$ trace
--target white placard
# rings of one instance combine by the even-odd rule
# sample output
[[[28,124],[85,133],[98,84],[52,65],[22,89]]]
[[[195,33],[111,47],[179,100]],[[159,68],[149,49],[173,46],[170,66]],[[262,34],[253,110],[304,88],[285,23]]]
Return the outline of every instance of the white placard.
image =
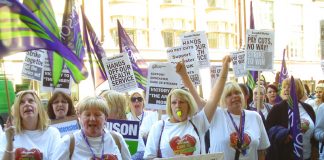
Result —
[[[108,77],[108,80],[111,90],[115,90],[119,92],[125,92],[133,90],[138,88],[132,67],[132,66],[128,57],[126,53],[122,53],[111,57],[106,57],[102,58],[103,66],[104,64],[105,71]]]
[[[54,122],[54,124],[51,124],[51,126],[56,127],[59,131],[61,135],[62,138],[63,136],[74,132],[80,129],[78,122],[75,118],[74,120],[70,120],[59,122]]]
[[[244,69],[245,61],[245,51],[235,51],[237,52],[232,52],[230,53],[232,60],[233,68],[235,77],[241,77],[247,75],[247,70]]]
[[[158,109],[165,110],[166,103],[166,99],[170,91],[174,88],[178,88],[181,80],[179,75],[176,73],[174,65],[170,63],[152,63],[150,64],[149,65],[148,72],[148,76],[146,90],[146,108],[154,109]]]
[[[208,46],[208,40],[205,31],[200,31],[196,32],[189,32],[182,35],[180,37],[182,41],[182,45],[184,46],[189,45],[194,45],[196,48],[197,54],[197,58],[199,63],[199,67],[202,68],[207,68],[210,66]]]
[[[215,86],[214,85],[220,74],[222,67],[222,65],[211,65],[210,68],[211,82],[211,86]]]
[[[199,72],[199,67],[198,60],[196,54],[195,46],[191,45],[186,46],[174,47],[168,49],[167,51],[168,57],[168,61],[173,64],[174,64],[174,68],[175,67],[177,63],[183,60],[185,61],[185,65],[189,76],[194,85],[199,85],[201,80]]]
[[[247,30],[246,37],[246,41],[247,43],[245,47],[246,48],[245,65],[245,70],[264,71],[272,71],[273,69],[274,53],[274,32],[272,31],[258,30]]]
[[[45,58],[44,69],[43,78],[41,87],[41,91],[45,92],[43,91],[53,92],[58,90],[66,93],[69,94],[71,93],[71,89],[70,91],[71,86],[72,78],[70,73],[68,69],[64,63],[63,68],[61,74],[60,79],[56,87],[54,87],[52,77],[52,72],[50,67],[50,63],[47,54],[45,54]]]
[[[41,49],[39,50],[35,50],[27,51],[23,65],[22,72],[22,76],[28,79],[29,79],[35,80],[41,82],[43,78],[43,69],[46,53],[47,55],[47,51],[45,50]]]

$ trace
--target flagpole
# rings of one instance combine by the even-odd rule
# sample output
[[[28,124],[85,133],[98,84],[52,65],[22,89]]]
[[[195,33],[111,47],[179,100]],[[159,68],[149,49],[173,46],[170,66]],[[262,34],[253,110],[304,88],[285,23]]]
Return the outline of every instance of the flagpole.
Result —
[[[260,71],[258,71],[258,75],[257,88],[258,88],[257,91],[257,96],[259,96],[260,96],[260,91],[261,93],[260,88]],[[260,106],[261,108],[260,103],[260,98],[258,97],[257,100],[257,110],[259,113],[260,110]]]
[[[11,112],[10,107],[11,109],[10,104],[10,97],[8,89],[8,84],[6,75],[5,70],[4,60],[3,57],[0,61],[1,61],[1,63],[3,70],[4,76],[5,86],[6,98],[7,100],[8,114],[12,113]]]

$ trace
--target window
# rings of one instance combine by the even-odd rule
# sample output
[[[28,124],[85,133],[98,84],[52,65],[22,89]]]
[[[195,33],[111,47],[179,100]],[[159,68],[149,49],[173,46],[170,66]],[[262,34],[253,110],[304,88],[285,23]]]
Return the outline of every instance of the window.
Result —
[[[162,27],[163,29],[161,33],[163,38],[165,47],[174,47],[180,45],[180,41],[179,36],[183,34],[192,30],[193,30],[193,25],[192,20],[190,20],[179,18],[163,18],[162,21]]]
[[[193,27],[192,20],[189,20],[177,18],[163,18],[162,21],[162,28],[166,30],[170,29],[179,30],[189,30],[189,31],[193,29]]]
[[[256,10],[257,14],[254,14],[254,16],[257,16],[257,21],[260,28],[265,29],[274,29],[274,5],[273,1],[261,1],[258,8],[257,6],[254,10]]]
[[[193,0],[163,0],[163,3],[172,4],[183,4],[192,5],[193,4]]]
[[[207,21],[208,31],[207,35],[209,46],[210,48],[225,49],[230,49],[234,48],[235,44],[235,24],[229,22],[217,21],[209,21],[208,23]]]
[[[120,22],[125,29],[130,38],[136,46],[136,47],[143,48],[148,48],[149,42],[147,24],[146,18],[142,17],[128,16],[111,16],[111,21],[115,24],[118,18]],[[111,35],[115,43],[116,47],[120,46],[119,45],[118,35],[118,31],[117,28],[113,28],[115,29],[111,29]]]
[[[229,4],[228,0],[207,0],[208,6],[210,8],[228,8],[228,2]]]
[[[304,57],[303,54],[304,39],[303,32],[303,6],[300,4],[292,4],[290,10],[290,15],[289,17],[291,18],[290,23],[290,29],[288,29],[292,32],[289,41],[289,57],[293,59],[301,59]]]
[[[180,45],[180,40],[179,36],[185,33],[185,31],[177,31],[171,30],[169,31],[162,31],[162,37],[164,41],[164,46],[167,47],[175,47]]]

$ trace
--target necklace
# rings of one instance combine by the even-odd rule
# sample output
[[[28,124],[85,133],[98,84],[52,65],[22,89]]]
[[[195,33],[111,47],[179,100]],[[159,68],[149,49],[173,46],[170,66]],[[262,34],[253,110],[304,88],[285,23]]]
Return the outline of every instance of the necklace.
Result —
[[[92,154],[93,159],[96,159],[96,157],[88,140],[88,139],[85,134],[83,130],[83,128],[81,131],[84,139],[86,142],[86,143],[90,150]],[[102,151],[100,160],[104,160],[104,136],[105,132],[102,136],[101,140],[102,146]]]
[[[136,116],[136,117],[139,121],[139,126],[141,126],[142,120],[143,122],[144,114],[144,110],[141,115],[142,116]],[[140,117],[142,118],[139,118]]]

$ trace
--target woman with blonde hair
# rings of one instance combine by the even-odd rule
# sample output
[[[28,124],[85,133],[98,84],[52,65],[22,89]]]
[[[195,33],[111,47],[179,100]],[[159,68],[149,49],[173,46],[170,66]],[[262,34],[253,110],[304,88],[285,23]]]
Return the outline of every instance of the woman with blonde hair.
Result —
[[[125,120],[127,120],[125,111],[126,109],[126,99],[125,95],[119,92],[112,90],[108,90],[110,91],[105,91],[100,94],[106,101],[108,105],[109,110],[108,119]],[[121,134],[117,132],[113,131],[110,132],[113,132],[118,137],[118,141],[119,141],[121,145],[119,149],[120,149],[121,155],[123,160],[127,160],[131,159],[131,156],[129,151],[128,146],[125,141],[125,140]]]
[[[226,82],[223,93],[220,100],[220,105],[221,107],[217,107],[215,114],[211,123],[210,132],[210,153],[224,152],[224,160],[252,159],[257,160],[257,159],[261,160],[265,158],[265,151],[270,145],[266,131],[262,120],[260,116],[256,111],[244,110],[245,102],[244,96],[239,85],[235,82]]]
[[[221,95],[227,77],[230,60],[229,55],[223,58],[223,68],[220,74],[220,76],[213,88],[209,98],[202,110],[198,112],[198,107],[192,95],[188,92],[182,89],[173,89],[169,94],[167,98],[166,108],[168,116],[168,120],[161,120],[154,124],[149,133],[144,155],[144,159],[163,158],[181,156],[197,155],[202,153],[202,146],[201,139],[208,129]],[[177,66],[177,71],[186,72],[185,66],[183,63],[179,62]],[[191,82],[188,74],[179,74],[185,76],[181,78],[187,82]]]
[[[49,160],[55,158],[53,151],[56,145],[60,138],[60,134],[58,130],[53,127],[49,127],[49,123],[50,121],[44,108],[41,103],[40,99],[34,91],[30,90],[25,90],[27,91],[22,91],[17,94],[14,104],[12,108],[12,112],[14,120],[14,125],[8,128],[5,132],[0,139],[0,157],[5,160],[10,159],[19,159],[25,157],[32,159],[40,159]]]
[[[286,159],[288,160],[293,159],[295,153],[293,143],[292,135],[290,131],[291,125],[289,121],[289,117],[288,112],[291,112],[289,104],[290,89],[292,80],[291,78],[286,78],[282,83],[282,88],[281,95],[284,100],[279,103],[274,105],[274,106],[268,115],[266,122],[266,126],[271,142],[271,146],[268,152],[267,157],[274,160],[279,159],[277,160]],[[300,79],[295,78],[294,82],[295,86],[295,90],[298,102],[298,106],[299,114],[297,118],[300,119],[301,126],[300,131],[302,135],[302,145],[303,159],[311,159],[312,155],[318,156],[318,153],[314,153],[316,152],[313,147],[318,148],[318,143],[314,138],[315,113],[312,107],[308,104],[301,101],[305,95],[305,90],[303,85]]]
[[[127,120],[126,113],[127,102],[126,99],[125,95],[119,92],[112,90],[108,90],[103,92],[99,95],[101,96],[106,100],[108,107],[110,111],[108,117],[110,119],[116,119]]]
[[[130,112],[127,114],[127,118],[128,120],[139,121],[141,126],[143,119],[151,113],[153,112],[145,111],[144,108],[144,97],[138,92],[133,92],[129,97],[130,102],[129,105]]]
[[[120,152],[116,143],[111,133],[104,130],[105,123],[108,117],[109,111],[106,101],[101,97],[86,97],[80,101],[77,105],[78,110],[78,114],[82,128],[82,129],[78,131],[73,133],[73,135],[67,135],[63,137],[59,143],[54,151],[55,155],[54,159],[60,160],[75,159],[111,159],[113,160],[122,159]]]

